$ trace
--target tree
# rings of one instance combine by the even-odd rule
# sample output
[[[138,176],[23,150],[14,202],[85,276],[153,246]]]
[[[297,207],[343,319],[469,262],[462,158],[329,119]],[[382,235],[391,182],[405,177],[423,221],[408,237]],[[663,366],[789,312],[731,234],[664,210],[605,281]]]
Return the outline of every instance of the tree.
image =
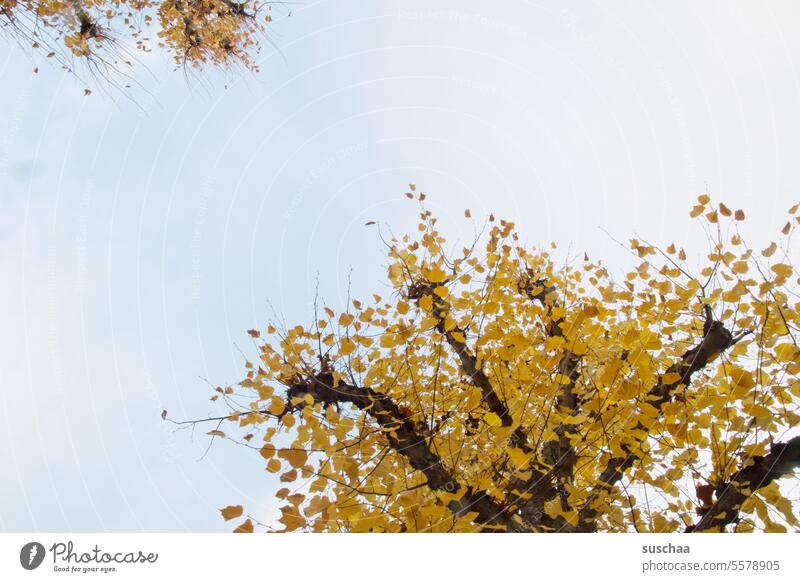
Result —
[[[707,228],[709,248],[696,272],[684,252],[673,244],[662,250],[638,238],[629,242],[638,266],[619,280],[590,257],[557,263],[552,249],[526,248],[512,223],[488,218],[488,231],[467,248],[450,255],[435,218],[422,205],[424,194],[407,194],[421,201],[419,235],[386,241],[391,298],[374,295],[370,302],[354,300],[341,314],[323,306],[309,326],[251,331],[261,354],[237,388],[217,389],[234,412],[197,422],[215,421],[212,437],[232,439],[259,452],[268,472],[280,475],[281,531],[447,531],[564,532],[783,531],[798,528],[798,514],[779,484],[800,465],[800,437],[790,435],[800,420],[797,274],[788,261],[790,238],[800,218],[795,204],[778,240],[759,252],[748,247],[739,230],[745,215],[701,196],[691,213]],[[221,510],[227,520],[243,515],[241,505]],[[226,421],[247,432],[240,438],[226,435]],[[249,517],[236,531],[253,531],[255,518]]]
[[[22,44],[43,51],[49,57],[58,59],[67,69],[74,70],[75,60],[84,61],[91,69],[104,75],[110,68],[115,70],[123,63],[130,64],[130,53],[121,41],[130,40],[140,51],[150,51],[154,32],[157,46],[171,52],[178,66],[198,67],[208,63],[222,66],[241,65],[250,69],[258,69],[252,57],[259,49],[259,37],[270,20],[271,4],[256,0],[116,0],[0,0],[0,21],[5,31]],[[154,30],[154,21],[159,26]]]

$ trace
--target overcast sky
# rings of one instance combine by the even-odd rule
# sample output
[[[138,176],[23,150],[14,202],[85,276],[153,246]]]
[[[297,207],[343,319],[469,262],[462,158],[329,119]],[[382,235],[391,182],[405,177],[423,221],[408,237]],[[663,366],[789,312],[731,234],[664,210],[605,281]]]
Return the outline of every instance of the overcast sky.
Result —
[[[363,2],[333,0],[295,4],[291,17],[277,22],[270,35],[278,50],[263,51],[260,75],[211,74],[197,81],[172,71],[168,57],[146,56],[137,78],[154,96],[136,92],[136,103],[108,98],[95,86],[92,97],[83,97],[84,83],[4,42],[0,61],[0,464],[3,468],[0,531],[228,531],[216,509],[237,502],[264,519],[274,515],[273,484],[259,457],[231,443],[217,442],[201,461],[208,440],[200,433],[172,432],[158,417],[164,408],[175,418],[196,418],[214,412],[209,384],[225,386],[242,378],[244,355],[255,354],[246,330],[263,326],[274,310],[289,322],[308,322],[317,277],[327,303],[342,307],[351,270],[355,297],[383,290],[384,260],[375,229],[363,225],[373,219],[400,233],[415,221],[417,209],[402,196],[415,181],[451,236],[467,241],[473,227],[463,219],[464,208],[514,219],[530,244],[555,240],[623,272],[635,262],[614,242],[639,234],[658,244],[676,241],[698,249],[704,235],[686,216],[695,197],[705,191],[748,214],[748,233],[755,246],[775,236],[787,208],[800,198],[800,5],[793,0],[764,2],[704,1],[505,2],[441,1]]]

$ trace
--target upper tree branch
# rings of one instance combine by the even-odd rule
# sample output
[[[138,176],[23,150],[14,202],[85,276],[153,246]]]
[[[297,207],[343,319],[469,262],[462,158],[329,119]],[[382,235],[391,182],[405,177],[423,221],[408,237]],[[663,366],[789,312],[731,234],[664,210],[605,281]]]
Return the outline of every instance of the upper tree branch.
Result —
[[[739,511],[743,502],[758,489],[765,487],[778,478],[789,475],[800,466],[800,437],[796,437],[784,443],[774,443],[767,455],[753,457],[748,465],[734,474],[729,482],[716,486],[717,500],[696,524],[687,527],[686,532],[722,531],[725,526],[738,520]]]
[[[466,337],[464,330],[453,322],[448,323],[449,305],[434,290],[435,286],[427,282],[418,282],[409,290],[409,298],[418,302],[424,297],[430,297],[432,304],[432,315],[437,320],[436,328],[445,338],[448,344],[459,359],[463,370],[468,376],[472,384],[481,390],[482,398],[488,409],[499,417],[503,426],[511,426],[515,423],[507,406],[499,397],[487,375],[479,365],[477,358],[462,339]],[[521,508],[523,518],[526,522],[535,525],[546,525],[552,529],[558,528],[559,524],[553,523],[543,511],[544,502],[558,493],[548,472],[532,463],[528,470],[531,476],[525,480],[514,478],[509,482],[507,500],[509,505],[515,505]],[[533,450],[528,444],[528,435],[524,426],[518,425],[509,439],[509,445],[529,453]]]
[[[560,481],[572,482],[576,455],[569,437],[577,432],[577,425],[562,423],[555,428],[556,438],[543,444],[543,460],[548,464],[553,466],[553,472]],[[579,368],[581,357],[569,350],[566,343],[556,368],[559,378],[562,382],[556,400],[559,409],[572,414],[578,411],[579,402],[574,392],[575,387],[580,375]],[[556,289],[552,286],[548,286],[544,280],[534,280],[530,271],[519,285],[520,291],[533,301],[538,301],[544,306],[548,320],[547,332],[550,337],[558,337],[566,339],[561,323],[553,320],[553,309],[559,305],[553,298]]]
[[[743,333],[734,338],[730,331],[719,321],[714,320],[710,307],[704,305],[705,319],[703,330],[704,336],[698,344],[684,353],[682,357],[667,369],[656,385],[649,390],[646,401],[660,412],[665,404],[670,401],[678,385],[689,385],[693,375],[704,367],[721,353],[743,338],[748,332]],[[623,476],[626,470],[632,466],[638,458],[633,449],[632,444],[626,443],[622,447],[627,456],[613,456],[601,474],[596,485],[579,513],[579,531],[594,531],[596,527],[595,519],[599,511],[593,506],[601,496],[610,492],[613,487]],[[638,422],[633,431],[625,431],[632,434],[640,432],[647,434],[647,428]],[[672,382],[664,382],[663,377],[673,378]],[[641,444],[642,438],[638,438],[634,444]]]
[[[291,404],[292,398],[310,395],[317,401],[328,404],[349,403],[369,414],[385,432],[389,444],[393,450],[407,458],[414,469],[421,471],[427,477],[427,486],[434,491],[455,493],[460,490],[466,491],[460,499],[450,501],[447,506],[455,515],[464,516],[472,512],[478,512],[473,521],[489,530],[496,529],[512,532],[529,531],[484,491],[474,491],[459,484],[456,478],[445,466],[441,458],[432,451],[429,443],[432,436],[425,423],[417,423],[403,414],[396,403],[387,395],[376,392],[370,388],[355,386],[343,381],[335,385],[331,372],[322,372],[313,376],[298,380],[287,390],[287,399]]]
[[[431,314],[437,321],[436,328],[445,338],[449,346],[458,357],[464,371],[470,379],[472,384],[481,390],[483,401],[489,410],[497,415],[501,421],[502,425],[508,427],[514,424],[513,418],[507,406],[500,398],[486,374],[479,365],[476,356],[461,338],[466,338],[465,331],[455,324],[448,326],[447,317],[450,310],[449,305],[438,295],[434,291],[435,286],[426,282],[418,282],[409,289],[409,298],[418,302],[424,297],[429,297],[432,301],[432,310]],[[515,445],[527,451],[527,435],[522,427],[518,425],[512,436],[512,441]]]

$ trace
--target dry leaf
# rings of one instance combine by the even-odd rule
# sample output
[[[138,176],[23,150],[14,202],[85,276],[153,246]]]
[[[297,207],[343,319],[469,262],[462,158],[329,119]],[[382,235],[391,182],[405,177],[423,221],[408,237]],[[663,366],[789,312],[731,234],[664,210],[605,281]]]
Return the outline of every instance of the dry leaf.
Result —
[[[220,511],[223,517],[227,521],[240,517],[243,513],[243,507],[240,505],[232,505],[221,509]]]

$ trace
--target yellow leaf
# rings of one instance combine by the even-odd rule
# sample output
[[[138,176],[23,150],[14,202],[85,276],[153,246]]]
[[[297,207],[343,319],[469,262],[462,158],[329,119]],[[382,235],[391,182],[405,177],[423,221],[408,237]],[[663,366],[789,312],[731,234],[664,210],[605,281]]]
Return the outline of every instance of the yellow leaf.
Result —
[[[467,396],[465,404],[465,409],[468,411],[472,410],[478,406],[481,402],[483,397],[479,388],[473,388],[467,391]]]
[[[754,417],[760,419],[770,419],[773,415],[772,411],[768,407],[760,405],[752,405],[747,408],[747,411]]]
[[[774,254],[777,249],[777,246],[775,242],[772,242],[768,247],[761,251],[761,254],[765,257],[770,257]]]
[[[592,318],[596,317],[600,314],[600,310],[596,306],[592,305],[584,305],[582,309],[583,315],[588,318]]]
[[[349,338],[345,337],[340,340],[339,347],[339,356],[346,356],[352,353],[356,350],[356,344]]]
[[[445,281],[446,275],[443,270],[437,267],[425,271],[424,273],[429,282],[434,283],[440,283]]]
[[[234,528],[233,533],[253,533],[254,529],[252,521],[248,518],[246,521],[241,524],[235,529]]]
[[[739,367],[731,366],[730,371],[730,381],[732,387],[739,387],[748,390],[753,388],[756,384],[752,374],[749,372]]]
[[[294,469],[281,474],[280,479],[281,482],[294,482],[297,478],[297,471]]]
[[[486,423],[493,427],[498,427],[502,425],[502,421],[497,414],[493,412],[488,412],[490,413],[485,414],[483,418]]]
[[[556,496],[555,498],[549,500],[544,503],[544,511],[552,520],[560,516],[562,512],[561,502],[560,497]]]
[[[354,320],[354,316],[350,314],[346,313],[342,313],[340,316],[338,321],[340,326],[346,327],[350,325],[353,321]]]
[[[306,451],[301,449],[294,448],[290,449],[284,449],[278,452],[278,456],[287,460],[292,467],[297,469],[301,468],[306,464],[308,456]]]
[[[267,400],[272,396],[274,392],[274,388],[270,386],[262,385],[256,385],[256,389],[259,395],[259,400]]]
[[[743,274],[747,273],[749,267],[747,261],[736,261],[732,266],[733,271],[739,274]]]
[[[672,531],[667,520],[661,513],[657,512],[652,512],[652,531],[655,533],[662,533]]]
[[[240,505],[236,505],[234,506],[227,506],[220,510],[223,518],[227,521],[241,516],[243,513],[243,507]]]
[[[299,529],[305,525],[305,518],[301,516],[297,507],[289,505],[281,507],[280,510],[282,514],[278,521],[282,523],[287,527],[282,531],[290,532]]]
[[[211,430],[206,433],[207,435],[220,437],[224,437],[226,436],[224,432],[220,430]]]
[[[268,461],[266,469],[271,473],[277,473],[281,468],[281,464],[280,460],[273,458]]]
[[[531,455],[526,453],[520,449],[516,448],[511,448],[507,450],[508,457],[516,467],[518,469],[522,469],[526,467],[530,459]]]
[[[763,531],[766,533],[786,533],[787,531],[786,527],[780,524],[770,521],[766,525]]]
[[[461,332],[452,332],[452,338],[457,342],[461,343],[465,343],[465,337],[463,333]]]
[[[419,301],[419,305],[422,310],[427,312],[430,311],[433,305],[433,299],[428,295],[424,295]]]
[[[285,410],[285,404],[283,400],[278,397],[274,397],[267,408],[268,412],[276,416],[282,415]]]
[[[397,285],[402,282],[403,272],[403,268],[402,264],[398,263],[393,263],[388,270],[388,276],[391,282]]]
[[[785,362],[800,361],[800,350],[790,343],[784,343],[775,347],[775,359],[779,362]]]
[[[787,264],[776,264],[771,266],[771,270],[781,277],[787,278],[791,276],[792,272],[792,267]]]
[[[570,350],[574,355],[579,356],[586,354],[588,350],[588,346],[584,343],[580,341],[575,341],[570,348]]]

